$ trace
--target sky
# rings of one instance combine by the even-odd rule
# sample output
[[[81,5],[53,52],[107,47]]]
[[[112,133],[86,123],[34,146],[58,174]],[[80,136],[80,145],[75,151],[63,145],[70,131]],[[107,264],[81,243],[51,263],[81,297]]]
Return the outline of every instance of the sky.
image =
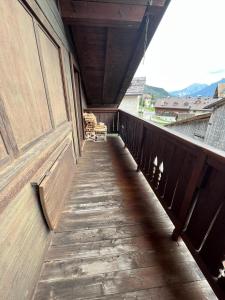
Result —
[[[140,64],[135,76],[146,76],[147,84],[164,88],[168,91],[178,90],[186,87],[194,83],[204,83],[209,84],[225,77],[225,4],[225,0],[172,0],[151,42],[146,52],[144,60]]]

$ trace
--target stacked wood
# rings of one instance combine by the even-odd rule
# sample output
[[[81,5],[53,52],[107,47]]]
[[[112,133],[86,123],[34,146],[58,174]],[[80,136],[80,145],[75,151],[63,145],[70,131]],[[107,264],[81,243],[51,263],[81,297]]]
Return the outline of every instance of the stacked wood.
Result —
[[[94,131],[95,126],[97,125],[97,121],[95,115],[92,113],[86,113],[82,114],[84,115],[85,124],[86,124],[85,130],[90,131]]]
[[[107,130],[107,126],[103,123],[102,122],[98,123],[97,122],[96,116],[92,113],[84,113],[83,115],[85,123],[85,137],[87,140],[91,140],[98,141],[103,139],[106,140]]]
[[[98,123],[95,127],[95,140],[98,141],[103,140],[101,139],[106,140],[107,130],[107,126],[103,123]]]
[[[95,140],[95,126],[97,125],[97,121],[95,115],[92,113],[84,113],[83,115],[85,123],[85,138],[88,140]]]

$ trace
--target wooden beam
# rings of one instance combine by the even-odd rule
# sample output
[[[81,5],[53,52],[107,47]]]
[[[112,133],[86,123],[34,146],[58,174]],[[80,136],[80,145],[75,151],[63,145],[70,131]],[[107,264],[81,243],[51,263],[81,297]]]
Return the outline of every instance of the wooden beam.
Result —
[[[134,5],[143,5],[145,6],[149,4],[149,0],[87,0],[90,2],[96,2],[113,3],[121,4]],[[151,5],[160,6],[164,6],[166,2],[166,0],[150,0]],[[63,0],[57,0],[60,2],[65,1]],[[77,0],[72,0],[75,1]]]
[[[114,103],[118,104],[119,105],[126,92],[138,66],[144,54],[145,49],[146,50],[159,24],[171,0],[168,0],[164,1],[165,5],[162,8],[160,13],[154,16],[151,12],[152,8],[153,7],[148,7],[146,10],[145,16],[139,29],[139,39],[136,44],[136,48],[134,52],[134,54],[130,61],[129,65],[124,75],[124,79],[119,89],[119,91],[116,98],[115,97]],[[149,22],[150,26],[148,26],[147,35],[146,37],[146,19],[148,14],[149,16]],[[147,43],[145,46],[145,39],[147,36]],[[153,0],[154,3],[158,0]],[[145,48],[146,45],[146,49]]]
[[[111,104],[114,102],[119,90],[120,84],[123,80],[123,77],[126,69],[132,56],[133,50],[135,48],[136,42],[138,38],[138,29],[129,30],[122,28],[121,29],[115,28],[110,28],[108,32],[108,37],[107,56],[105,62],[105,69],[103,89],[103,102],[106,104]]]
[[[61,0],[61,6],[62,16],[65,22],[69,24],[73,24],[87,26],[120,27],[124,27],[138,28],[141,23],[145,13],[146,7],[145,5],[129,5],[122,3],[112,3],[85,1]]]
[[[111,29],[107,28],[106,36],[105,51],[105,56],[104,73],[103,82],[102,93],[102,97],[101,101],[103,105],[105,94],[106,78],[107,67],[109,63],[109,30]]]

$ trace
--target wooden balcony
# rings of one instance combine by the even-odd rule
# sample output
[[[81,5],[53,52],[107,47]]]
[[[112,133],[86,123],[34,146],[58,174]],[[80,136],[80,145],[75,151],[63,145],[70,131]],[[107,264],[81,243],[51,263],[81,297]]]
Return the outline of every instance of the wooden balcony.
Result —
[[[205,278],[207,279],[219,299],[225,299],[224,266],[225,243],[224,239],[225,211],[224,202],[225,186],[223,182],[225,161],[224,154],[139,119],[117,109],[146,50],[171,0],[50,0],[15,0],[0,2],[0,33],[2,44],[0,51],[1,84],[0,103],[0,299],[9,300],[33,299],[33,294],[36,286],[35,299],[81,299],[216,299]],[[84,143],[82,115],[86,106],[94,112],[98,120],[106,123],[111,134],[107,143]],[[73,179],[70,196],[64,206],[64,201]],[[174,240],[170,239],[172,231]],[[186,244],[192,255],[187,251]]]
[[[72,187],[58,226],[47,254],[34,299],[190,299],[224,299],[224,278],[223,274],[224,248],[223,232],[224,224],[224,202],[223,165],[225,161],[223,154],[204,147],[203,145],[176,135],[169,131],[156,126],[124,112],[113,110],[103,110],[99,109],[94,111],[100,117],[114,124],[116,119],[121,138],[116,135],[108,137],[107,143],[98,143],[86,142],[83,155],[74,175]],[[213,292],[206,280],[207,279],[217,296]],[[172,231],[174,240],[170,239]]]

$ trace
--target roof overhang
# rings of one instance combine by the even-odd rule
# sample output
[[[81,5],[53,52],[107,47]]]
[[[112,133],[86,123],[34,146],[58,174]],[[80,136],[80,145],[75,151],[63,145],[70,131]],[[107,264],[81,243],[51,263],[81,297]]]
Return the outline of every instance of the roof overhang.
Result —
[[[172,127],[174,126],[186,124],[195,122],[199,121],[198,122],[208,121],[210,118],[212,113],[211,112],[207,112],[209,113],[206,113],[192,117],[184,119],[185,120],[176,121],[176,122],[165,125],[167,127]]]
[[[74,43],[88,105],[93,106],[118,106],[122,99],[127,89],[140,62],[145,50],[153,36],[170,0],[86,0],[60,0],[61,13],[64,23],[69,26],[73,39]]]

